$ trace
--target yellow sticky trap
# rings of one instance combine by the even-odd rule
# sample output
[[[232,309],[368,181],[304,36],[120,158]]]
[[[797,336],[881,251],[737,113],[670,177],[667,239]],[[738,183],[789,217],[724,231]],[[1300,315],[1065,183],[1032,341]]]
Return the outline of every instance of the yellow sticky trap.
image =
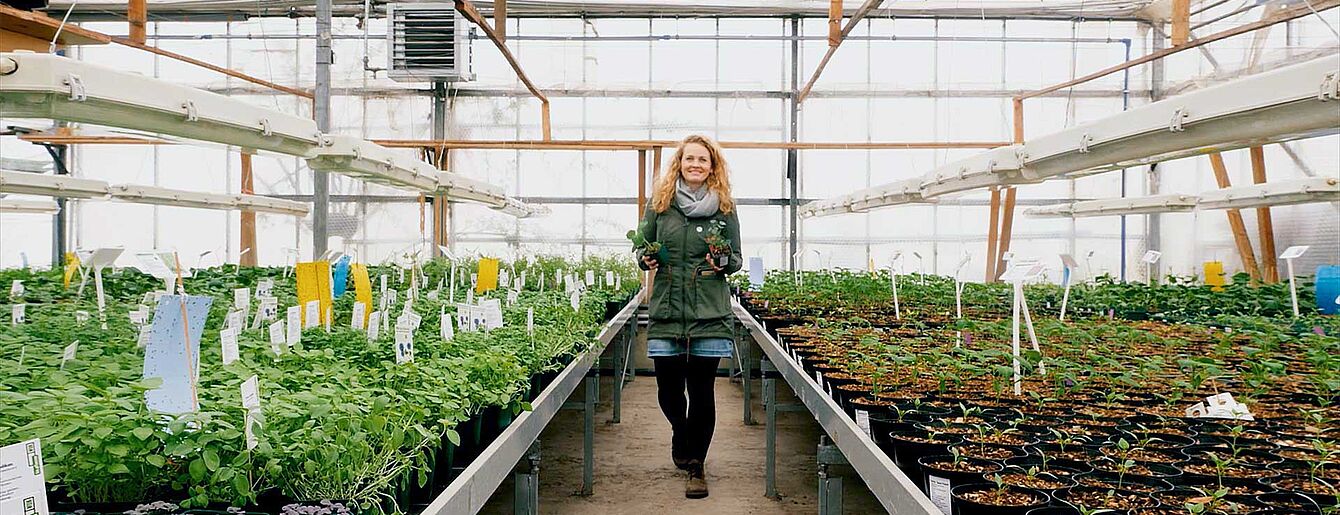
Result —
[[[481,258],[478,264],[478,275],[475,292],[479,294],[497,289],[498,285],[499,263],[499,259],[489,258]]]
[[[71,283],[72,279],[79,269],[80,261],[75,252],[65,252],[65,259],[64,275],[63,279],[65,288],[68,289]]]
[[[315,300],[319,301],[319,324],[324,324],[332,305],[331,276],[330,264],[326,261],[297,263],[295,270],[297,281],[297,293],[299,305],[306,306],[307,302]],[[299,310],[305,326],[306,308]]]
[[[1223,287],[1226,283],[1223,263],[1220,261],[1209,261],[1204,263],[1203,267],[1204,283],[1212,287],[1212,291],[1222,291]]]
[[[350,264],[350,272],[354,280],[355,292],[357,301],[364,303],[364,322],[363,327],[367,326],[367,320],[373,310],[372,297],[370,283],[370,278],[365,264],[358,263]]]

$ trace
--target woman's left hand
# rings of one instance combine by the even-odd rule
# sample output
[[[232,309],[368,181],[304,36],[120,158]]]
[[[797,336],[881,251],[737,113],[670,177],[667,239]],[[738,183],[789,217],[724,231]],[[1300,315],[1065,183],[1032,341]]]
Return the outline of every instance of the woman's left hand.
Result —
[[[710,253],[704,257],[707,263],[715,272],[720,273],[723,269],[723,267],[717,266],[713,257]]]

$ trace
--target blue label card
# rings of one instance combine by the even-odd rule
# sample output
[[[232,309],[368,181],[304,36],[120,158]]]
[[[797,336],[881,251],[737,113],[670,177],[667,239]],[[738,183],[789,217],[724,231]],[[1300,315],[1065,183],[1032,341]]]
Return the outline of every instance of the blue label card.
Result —
[[[342,257],[336,262],[332,271],[332,290],[333,298],[340,298],[345,291],[348,283],[350,258],[348,255]]]
[[[757,290],[761,289],[765,281],[765,275],[762,257],[751,257],[749,260],[749,276],[752,290]]]
[[[200,340],[213,298],[208,296],[163,295],[159,302],[150,329],[145,352],[143,378],[161,378],[163,382],[159,388],[145,392],[146,406],[151,410],[172,414],[179,414],[198,411],[198,405],[193,386],[198,381],[200,360]],[[186,324],[183,324],[183,301],[185,305]]]

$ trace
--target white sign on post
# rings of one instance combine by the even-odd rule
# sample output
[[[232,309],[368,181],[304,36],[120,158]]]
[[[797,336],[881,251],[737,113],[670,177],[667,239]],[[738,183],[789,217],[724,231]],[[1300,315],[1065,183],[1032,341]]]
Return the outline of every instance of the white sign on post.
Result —
[[[320,321],[320,302],[317,300],[310,300],[304,306],[305,312],[302,325],[303,329],[317,327]]]
[[[1060,312],[1058,320],[1063,322],[1068,303],[1068,298],[1070,294],[1074,271],[1078,268],[1078,264],[1072,255],[1063,252],[1060,256],[1063,267],[1063,281],[1064,290],[1062,302],[1060,308]]]
[[[443,306],[440,310],[440,336],[443,341],[449,341],[454,339],[454,329],[451,317],[445,314],[445,309]]]
[[[271,277],[260,280],[257,286],[256,297],[258,298],[271,297],[274,281]]]
[[[1153,250],[1150,250],[1145,252],[1140,261],[1146,265],[1147,284],[1155,284],[1158,279],[1154,277],[1153,270],[1153,266],[1158,262],[1161,257],[1161,252]]]
[[[570,305],[574,311],[578,311],[580,308],[580,292],[574,290],[570,295],[569,299]]]
[[[19,515],[49,515],[44,478],[44,468],[40,439],[33,439],[27,441],[0,447],[0,513]]]
[[[356,301],[353,307],[353,311],[351,323],[351,329],[360,330],[364,328],[366,311],[366,304],[360,301]]]
[[[1020,320],[1021,310],[1026,323],[1030,340],[1034,351],[1040,352],[1034,328],[1023,291],[1024,281],[1036,279],[1045,271],[1045,266],[1037,261],[1029,260],[1017,260],[1011,262],[1010,267],[1000,279],[1013,284],[1012,327],[1012,344],[1013,388],[1015,395],[1021,395]],[[1039,370],[1045,374],[1045,370],[1039,362]]]
[[[254,427],[259,424],[258,417],[260,413],[260,403],[258,387],[258,376],[254,375],[245,381],[241,386],[241,398],[242,406],[245,411],[244,420],[244,428],[246,447],[249,451],[253,449],[259,444],[254,434]]]
[[[75,311],[75,319],[77,323],[81,324],[87,322],[90,318],[90,314],[86,311],[80,310]]]
[[[280,355],[287,344],[285,325],[284,320],[277,320],[269,326],[269,337],[272,350],[276,355]]]
[[[532,336],[534,332],[534,312],[533,308],[529,307],[527,309],[527,333]]]
[[[367,337],[370,342],[377,340],[380,332],[382,311],[374,311],[369,317],[367,329]]]
[[[1292,246],[1285,249],[1280,258],[1285,260],[1289,283],[1293,314],[1296,319],[1300,314],[1296,288],[1296,281],[1293,263],[1294,259],[1302,256],[1310,247],[1304,245],[1302,246]]]
[[[10,294],[11,299],[17,299],[21,297],[25,292],[25,288],[22,280],[13,280],[11,285]]]
[[[60,367],[62,370],[67,362],[75,358],[76,353],[79,345],[79,340],[75,340],[64,349],[62,360]]]
[[[152,334],[153,326],[148,324],[140,326],[137,339],[137,348],[145,348],[148,344]]]
[[[21,303],[12,305],[11,310],[11,324],[15,326],[25,323],[26,317],[26,304]]]
[[[408,328],[397,328],[395,331],[395,346],[397,365],[414,361],[413,332]]]
[[[238,328],[229,328],[220,331],[220,339],[222,351],[222,359],[224,366],[235,362],[238,358],[239,353],[238,346]]]
[[[286,309],[286,345],[290,347],[300,342],[303,327],[301,317],[301,312],[299,306],[293,306]]]

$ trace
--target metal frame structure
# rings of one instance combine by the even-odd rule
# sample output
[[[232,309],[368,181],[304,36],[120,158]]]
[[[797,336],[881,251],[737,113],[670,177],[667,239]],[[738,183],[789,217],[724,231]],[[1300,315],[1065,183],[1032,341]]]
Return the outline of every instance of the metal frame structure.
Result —
[[[1266,183],[1208,191],[1201,194],[1199,208],[1209,210],[1255,208],[1325,202],[1340,202],[1340,179],[1325,177],[1275,181]],[[1266,254],[1268,259],[1273,254]]]
[[[809,375],[783,350],[781,346],[746,309],[733,299],[733,312],[764,354],[764,399],[775,399],[775,395],[771,395],[776,379],[769,376],[771,367],[788,383],[802,403],[813,415],[851,466],[855,469],[887,512],[902,514],[922,513],[932,515],[941,513],[931,502],[893,462]],[[775,402],[768,402],[768,414],[767,477],[775,468]],[[825,488],[830,494],[832,488]]]
[[[626,355],[631,339],[629,326],[636,328],[635,317],[642,295],[640,291],[601,330],[593,347],[572,361],[532,403],[532,409],[521,414],[449,484],[447,488],[421,512],[425,515],[471,514],[479,512],[501,483],[519,465],[515,508],[517,513],[535,514],[538,509],[538,436],[581,383],[585,382],[585,399],[581,404],[584,414],[583,494],[589,495],[593,491],[595,407],[598,395],[599,370],[595,366],[601,355],[613,344],[615,348],[624,347],[622,355]],[[625,367],[616,373],[616,404],[626,375]]]
[[[1135,215],[1161,213],[1188,212],[1195,210],[1199,197],[1193,195],[1175,194],[1094,200],[1035,207],[1026,209],[1023,214],[1031,217],[1046,218],[1051,217],[1072,218],[1107,216]]]

